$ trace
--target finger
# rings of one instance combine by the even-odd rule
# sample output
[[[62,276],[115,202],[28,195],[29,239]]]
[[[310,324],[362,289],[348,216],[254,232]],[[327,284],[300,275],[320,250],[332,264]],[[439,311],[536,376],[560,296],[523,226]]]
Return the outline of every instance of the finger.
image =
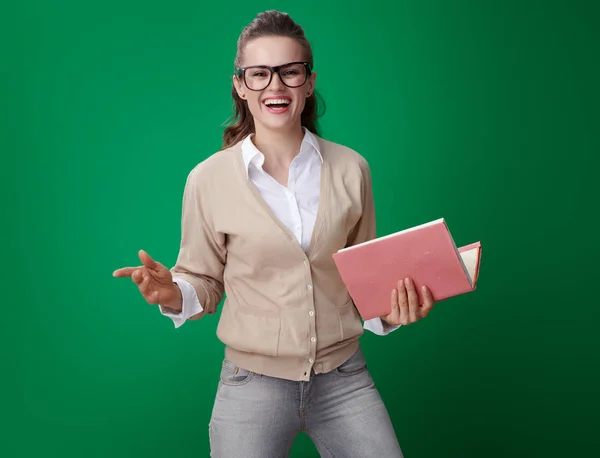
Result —
[[[422,317],[426,317],[429,313],[433,307],[434,303],[434,300],[431,292],[424,284],[422,287],[422,291],[424,300],[424,304],[421,308],[421,315]]]
[[[159,300],[159,292],[155,290],[149,295],[148,302],[152,304],[158,304]]]
[[[409,307],[409,317],[411,322],[416,322],[420,318],[419,307],[420,309],[418,296],[416,292],[414,283],[411,278],[405,278],[405,284],[406,288]]]
[[[135,270],[139,269],[141,267],[124,267],[126,268],[121,268],[114,271],[113,274],[114,277],[131,277],[131,276]]]
[[[138,287],[140,291],[144,297],[147,290],[148,292],[148,288],[150,280],[149,281],[148,275],[143,272],[137,277],[142,279],[141,280],[138,284]]]
[[[132,273],[131,277],[133,282],[139,285],[142,281],[143,280],[142,269],[137,269]]]
[[[149,268],[150,269],[155,269],[157,265],[156,261],[153,260],[148,253],[143,250],[140,250],[138,254],[140,259],[145,267]]]
[[[146,272],[142,272],[141,277],[142,277],[142,281],[140,282],[138,286],[141,294],[145,297],[150,293],[150,277],[148,273]]]
[[[409,309],[408,298],[406,293],[406,289],[403,281],[401,279],[398,283],[398,302],[400,313],[400,320],[399,320],[401,324],[405,325],[409,324]]]

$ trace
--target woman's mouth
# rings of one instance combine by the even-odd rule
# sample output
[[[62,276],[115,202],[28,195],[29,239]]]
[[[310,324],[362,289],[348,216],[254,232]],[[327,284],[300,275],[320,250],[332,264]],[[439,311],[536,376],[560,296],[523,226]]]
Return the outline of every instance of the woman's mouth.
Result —
[[[263,103],[267,109],[270,113],[279,114],[286,112],[288,110],[291,103],[291,98],[285,97],[281,97],[277,98],[269,98],[264,100]]]

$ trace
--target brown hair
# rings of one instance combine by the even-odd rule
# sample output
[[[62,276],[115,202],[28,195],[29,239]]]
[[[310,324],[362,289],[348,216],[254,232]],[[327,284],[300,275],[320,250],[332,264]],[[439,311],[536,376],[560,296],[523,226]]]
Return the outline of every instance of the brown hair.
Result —
[[[236,57],[234,63],[235,69],[240,67],[245,46],[250,41],[257,38],[267,36],[279,36],[292,38],[296,40],[305,48],[307,61],[313,68],[313,56],[310,44],[305,36],[303,28],[299,25],[286,13],[272,10],[258,14],[251,23],[244,28],[238,40]],[[223,148],[229,147],[237,143],[250,134],[255,132],[254,122],[246,101],[240,98],[233,84],[232,85],[233,109],[234,113],[227,124],[223,134]],[[304,110],[301,115],[301,124],[314,134],[319,135],[317,120],[323,113],[318,113],[319,106],[324,104],[322,99],[316,90],[306,99]]]

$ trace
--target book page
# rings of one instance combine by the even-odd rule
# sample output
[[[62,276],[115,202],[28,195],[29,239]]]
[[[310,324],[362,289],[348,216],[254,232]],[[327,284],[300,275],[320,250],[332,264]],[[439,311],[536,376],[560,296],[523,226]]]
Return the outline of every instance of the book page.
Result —
[[[460,254],[470,279],[471,285],[473,285],[478,258],[478,248],[474,248],[461,253]]]
[[[377,237],[371,240],[358,244],[338,250],[340,252],[353,249],[357,247],[366,245],[397,236],[404,233],[421,229],[428,226],[445,222],[445,218],[440,218],[435,220],[412,227],[399,231],[383,236]]]

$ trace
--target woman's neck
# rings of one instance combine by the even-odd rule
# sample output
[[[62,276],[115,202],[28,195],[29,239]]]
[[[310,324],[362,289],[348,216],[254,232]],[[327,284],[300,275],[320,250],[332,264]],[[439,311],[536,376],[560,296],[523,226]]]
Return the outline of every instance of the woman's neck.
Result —
[[[299,153],[300,147],[304,137],[304,131],[301,125],[298,125],[293,128],[285,130],[269,130],[259,125],[256,125],[256,132],[252,139],[255,146],[262,152],[265,157],[265,166],[268,168],[288,168],[295,156]]]

